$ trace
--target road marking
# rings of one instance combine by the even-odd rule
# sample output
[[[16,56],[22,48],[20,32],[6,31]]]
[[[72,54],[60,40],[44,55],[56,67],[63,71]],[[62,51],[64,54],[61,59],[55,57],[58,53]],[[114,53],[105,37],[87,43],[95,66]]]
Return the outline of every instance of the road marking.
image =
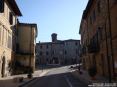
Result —
[[[65,78],[67,82],[70,87],[73,87],[71,83],[67,77],[65,77]]]

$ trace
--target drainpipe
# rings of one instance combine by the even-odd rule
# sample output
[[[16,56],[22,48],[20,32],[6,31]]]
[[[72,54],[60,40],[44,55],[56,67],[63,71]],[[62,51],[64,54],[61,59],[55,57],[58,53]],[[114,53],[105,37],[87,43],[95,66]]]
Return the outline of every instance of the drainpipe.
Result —
[[[111,28],[113,26],[111,25],[110,4],[109,0],[107,0],[107,18],[108,18],[108,23],[110,24],[108,26],[109,27],[109,37],[110,37],[109,44],[110,44],[110,57],[108,57],[112,59],[112,70],[113,70],[113,75],[114,75],[115,71],[114,69],[116,69],[114,68],[114,58],[113,58],[113,45],[112,45],[113,43],[112,43],[112,32],[111,29],[113,29]],[[111,82],[112,77],[109,81]],[[109,56],[109,55],[108,56]],[[110,63],[111,64],[111,63]],[[110,66],[111,66],[111,65]],[[111,68],[111,67],[110,67]],[[111,72],[111,71],[110,72]]]
[[[106,42],[106,46],[107,52],[106,50],[107,57],[108,69],[108,74],[109,76],[108,81],[111,82],[111,78],[112,78],[111,74],[110,63],[109,52],[108,48],[109,50],[108,45],[108,41],[106,28],[106,22],[105,25],[105,29],[104,27],[105,32]]]
[[[15,44],[14,41],[12,40],[12,44],[13,44],[12,46],[15,45],[15,48],[12,47],[13,48],[12,50],[13,50],[14,53],[12,54],[13,59],[11,61],[12,61],[12,65],[13,67],[12,67],[12,70],[13,70],[12,75],[15,72],[15,62],[16,62],[16,55],[18,54],[16,52],[17,52],[16,45],[17,44],[17,41],[16,40],[18,39],[17,33],[18,33],[18,20],[17,17],[15,17],[15,26],[14,27],[15,27],[14,37],[15,37]],[[13,35],[12,35],[12,39],[13,39]],[[12,32],[13,33],[13,32]],[[14,55],[13,55],[14,54]]]
[[[89,39],[89,33],[88,28],[89,30],[88,21],[86,18],[85,22],[86,20],[87,28],[87,32],[88,42],[88,46],[90,42],[89,41],[90,37]],[[91,65],[90,53],[88,51],[89,64],[90,62],[88,69]]]
[[[31,49],[32,37],[32,25],[31,25],[30,38],[30,52],[29,65],[30,69],[31,67],[31,54],[32,50]],[[30,72],[29,71],[29,73],[30,73]]]

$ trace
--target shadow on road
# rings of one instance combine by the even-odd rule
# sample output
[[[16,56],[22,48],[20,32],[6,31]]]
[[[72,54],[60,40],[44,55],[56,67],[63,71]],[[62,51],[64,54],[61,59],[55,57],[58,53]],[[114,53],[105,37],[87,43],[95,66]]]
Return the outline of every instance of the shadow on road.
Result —
[[[60,67],[69,66],[71,65],[38,65],[37,67],[36,65],[36,70],[41,70],[44,69],[42,70],[46,69],[59,68]]]
[[[73,85],[73,87],[88,87],[87,84],[84,83],[77,78],[73,77],[71,73],[69,71],[68,73],[64,73],[56,74],[48,75],[37,78],[37,79],[34,83],[29,86],[30,87],[70,87],[69,84],[69,83]],[[66,81],[69,80],[69,82]]]

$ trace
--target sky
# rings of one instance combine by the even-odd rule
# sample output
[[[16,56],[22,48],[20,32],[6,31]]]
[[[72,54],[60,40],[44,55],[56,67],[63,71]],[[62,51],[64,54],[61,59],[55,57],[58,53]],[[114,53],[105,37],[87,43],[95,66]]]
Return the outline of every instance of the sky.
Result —
[[[51,40],[51,34],[53,33],[57,33],[57,39],[60,40],[74,39],[78,39],[79,41],[80,37],[79,32],[79,28],[82,16],[83,11],[86,7],[88,0],[16,0],[16,1],[21,12],[23,16],[19,17],[19,21],[25,23],[36,23],[38,28],[38,38],[37,36],[36,42],[50,42]]]

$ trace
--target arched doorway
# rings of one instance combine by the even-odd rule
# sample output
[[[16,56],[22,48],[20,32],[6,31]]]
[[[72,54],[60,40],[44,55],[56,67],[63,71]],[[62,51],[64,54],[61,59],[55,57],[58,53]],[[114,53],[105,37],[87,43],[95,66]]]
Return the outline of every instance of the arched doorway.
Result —
[[[53,57],[52,62],[54,64],[59,64],[59,61],[57,57]]]
[[[2,61],[2,66],[1,73],[2,77],[5,77],[5,56],[3,56]]]

